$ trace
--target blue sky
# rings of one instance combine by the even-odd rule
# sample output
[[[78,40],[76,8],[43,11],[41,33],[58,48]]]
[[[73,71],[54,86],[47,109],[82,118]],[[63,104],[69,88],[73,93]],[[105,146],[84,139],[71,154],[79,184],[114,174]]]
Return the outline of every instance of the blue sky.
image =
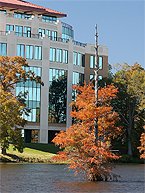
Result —
[[[99,34],[98,43],[107,46],[109,53],[108,62],[113,66],[116,62],[121,64],[124,62],[128,63],[129,65],[133,65],[136,61],[144,67],[144,47],[145,43],[144,38],[144,29],[145,27],[144,22],[145,14],[144,12],[145,4],[143,0],[138,0],[134,1],[128,0],[119,0],[107,1],[109,0],[101,1],[96,0],[92,1],[90,0],[85,1],[81,0],[81,1],[76,0],[72,1],[66,0],[67,1],[57,0],[58,1],[52,0],[28,0],[29,2],[62,12],[67,14],[67,18],[62,18],[60,20],[73,26],[74,32],[74,39],[83,43],[95,43],[95,23],[98,27],[98,36]]]

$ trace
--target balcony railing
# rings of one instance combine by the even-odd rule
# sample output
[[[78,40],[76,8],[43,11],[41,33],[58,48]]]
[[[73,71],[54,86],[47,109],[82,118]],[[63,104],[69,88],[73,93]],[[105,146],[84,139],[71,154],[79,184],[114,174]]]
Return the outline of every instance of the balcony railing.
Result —
[[[19,32],[15,32],[15,35],[16,33],[18,37],[25,37],[32,38],[41,39],[41,38],[40,34],[25,33]],[[59,37],[49,36],[50,40],[61,42],[64,42],[66,43],[70,40],[68,39],[67,39]],[[76,41],[73,40],[73,43],[76,45],[80,46],[85,47],[86,44]],[[9,33],[5,31],[0,31],[0,35],[5,35]]]
[[[62,22],[61,22],[63,27],[66,27],[72,30],[73,30],[72,26],[66,23]]]
[[[85,45],[87,44],[83,43],[73,40],[74,44],[77,45],[84,47],[87,46]]]

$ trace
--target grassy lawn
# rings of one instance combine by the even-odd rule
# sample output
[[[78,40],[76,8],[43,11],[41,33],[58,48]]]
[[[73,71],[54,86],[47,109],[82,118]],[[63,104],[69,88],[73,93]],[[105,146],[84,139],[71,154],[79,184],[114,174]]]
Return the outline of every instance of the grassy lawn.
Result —
[[[6,150],[6,155],[0,155],[0,161],[5,162],[20,162],[37,163],[51,163],[51,159],[59,150],[60,149],[53,144],[32,144],[26,143],[25,146],[23,153],[19,153],[16,149],[16,151],[13,150],[13,148],[12,144],[10,144],[9,149]]]

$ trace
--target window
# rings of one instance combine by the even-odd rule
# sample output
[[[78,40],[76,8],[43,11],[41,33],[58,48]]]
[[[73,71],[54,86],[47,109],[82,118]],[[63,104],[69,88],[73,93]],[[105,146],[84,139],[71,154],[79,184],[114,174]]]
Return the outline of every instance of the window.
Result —
[[[102,80],[102,76],[100,75],[99,74],[98,80]]]
[[[5,16],[6,14],[6,10],[0,10],[1,13],[2,11]]]
[[[42,47],[38,46],[35,46],[35,59],[37,60],[41,60],[42,58]]]
[[[46,30],[46,35],[48,35],[48,38],[52,39],[51,38],[51,31],[50,30]]]
[[[44,33],[45,35],[45,29],[39,29],[39,37],[40,39],[43,35]]]
[[[63,50],[63,63],[68,63],[68,51],[67,50]]]
[[[72,28],[70,25],[70,28],[64,26],[62,26],[62,41],[64,42],[68,41],[69,38],[73,40],[73,30],[71,28]]]
[[[73,84],[78,84],[83,85],[84,79],[84,74],[76,72],[73,72]]]
[[[66,111],[67,105],[66,107],[67,97],[67,72],[66,70],[56,69],[49,69],[49,111],[48,122],[55,123],[66,123]]]
[[[55,48],[50,48],[50,61],[53,61],[54,63],[55,59]]]
[[[52,31],[52,40],[57,41],[57,32],[56,31]]]
[[[82,54],[78,53],[78,66],[81,66],[81,55]]]
[[[77,52],[73,52],[73,64],[76,65],[77,65]]]
[[[90,80],[91,82],[94,77],[94,75],[90,75]]]
[[[31,27],[24,27],[24,37],[31,37]]]
[[[17,18],[30,19],[32,15],[30,14],[26,14],[22,13],[14,12],[14,17]]]
[[[5,57],[7,54],[7,44],[5,43],[0,43],[0,56],[4,55]]]
[[[25,83],[21,82],[20,82],[16,84],[16,96],[18,96],[19,92],[21,92],[23,93],[28,91],[28,93],[26,97],[26,102],[27,108],[29,108],[31,109],[31,113],[30,111],[29,116],[26,116],[24,113],[24,117],[27,121],[32,122],[40,122],[40,99],[41,87],[40,83],[36,83],[34,80],[34,82],[27,79]],[[27,73],[30,69],[33,73],[34,70],[35,75],[33,76],[41,76],[41,68],[39,67],[24,67],[24,71],[25,69]]]
[[[103,65],[102,60],[103,62],[103,57],[99,57],[99,69],[102,69]]]
[[[31,45],[26,45],[26,59],[33,59],[33,46]]]
[[[85,67],[85,54],[82,54],[82,66]]]
[[[61,64],[62,60],[62,50],[61,49],[57,49],[57,62],[60,62]]]
[[[24,57],[24,45],[18,44],[17,45],[17,56],[21,56]]]
[[[21,26],[15,26],[15,34],[17,34],[17,36],[22,36],[23,32],[23,27]]]
[[[10,31],[14,31],[14,26],[12,25],[6,25],[6,33],[8,33]]]
[[[42,21],[53,23],[57,22],[56,21],[56,17],[53,17],[42,15]]]
[[[90,56],[90,68],[94,68],[94,56]]]

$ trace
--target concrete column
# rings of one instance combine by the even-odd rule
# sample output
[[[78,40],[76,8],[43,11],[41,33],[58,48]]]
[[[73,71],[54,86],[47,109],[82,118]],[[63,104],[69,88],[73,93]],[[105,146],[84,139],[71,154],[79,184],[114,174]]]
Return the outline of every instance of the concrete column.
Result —
[[[14,31],[9,31],[7,35],[7,55],[13,57],[17,54],[17,36]]]
[[[57,36],[58,38],[62,38],[62,24],[60,20],[57,20]]]
[[[30,19],[32,20],[31,25],[31,33],[34,34],[39,34],[39,20],[37,16],[34,16]]]
[[[69,107],[69,106],[72,101],[72,90],[73,74],[73,43],[71,39],[69,39],[68,46],[68,69],[67,84],[67,111],[66,120],[67,120],[66,124],[67,128],[71,126],[72,124],[72,116],[71,118],[70,113],[72,109],[72,107]]]
[[[43,81],[44,85],[45,86],[41,86],[41,103],[40,118],[40,122],[39,143],[48,143],[48,101],[49,83],[49,54],[50,42],[49,38],[44,36],[42,42],[42,75],[41,80]]]

